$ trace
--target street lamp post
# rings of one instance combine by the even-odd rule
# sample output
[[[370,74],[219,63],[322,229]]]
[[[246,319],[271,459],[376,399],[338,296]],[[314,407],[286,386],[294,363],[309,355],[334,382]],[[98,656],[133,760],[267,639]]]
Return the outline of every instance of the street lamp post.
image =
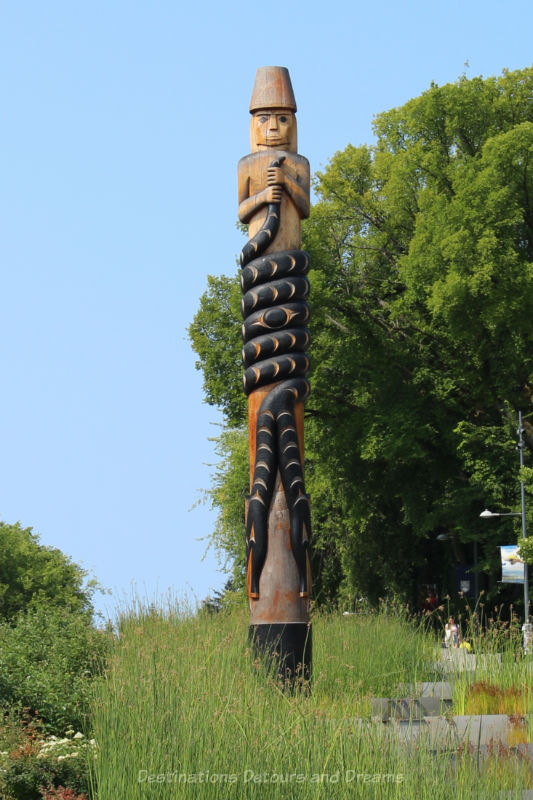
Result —
[[[529,593],[528,570],[528,564],[524,561],[524,603],[525,607],[524,638],[529,634],[528,640],[531,638],[531,627],[529,623]],[[522,421],[522,412],[519,410],[519,426],[517,432],[519,438],[518,445],[520,464],[521,470],[524,465],[524,441],[523,437],[524,429]],[[521,506],[522,528],[522,536],[524,540],[527,538],[526,519],[525,494],[525,488],[524,483],[521,479],[520,483],[521,491]]]
[[[476,610],[479,598],[478,573],[478,547],[477,536],[474,540],[474,586],[475,606]]]
[[[522,628],[523,634],[524,649],[525,653],[530,652],[533,641],[533,627],[529,621],[529,595],[528,564],[524,561],[524,624]],[[520,480],[521,494],[521,512],[493,512],[487,509],[480,513],[480,517],[485,519],[494,517],[513,516],[521,516],[522,528],[522,535],[523,539],[527,538],[526,516],[525,493],[524,481]],[[522,412],[519,410],[519,426],[517,430],[518,440],[517,448],[519,452],[520,462],[520,468],[524,467],[524,455],[523,453],[525,444],[523,436],[524,430],[522,419]]]

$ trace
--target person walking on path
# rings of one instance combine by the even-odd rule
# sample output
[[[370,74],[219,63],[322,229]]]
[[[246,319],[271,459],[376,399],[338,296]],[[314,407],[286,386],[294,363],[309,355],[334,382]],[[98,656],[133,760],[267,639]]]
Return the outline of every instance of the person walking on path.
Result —
[[[453,616],[450,616],[448,621],[445,626],[445,638],[444,643],[447,648],[459,648],[460,644],[460,634],[459,627],[455,621]]]

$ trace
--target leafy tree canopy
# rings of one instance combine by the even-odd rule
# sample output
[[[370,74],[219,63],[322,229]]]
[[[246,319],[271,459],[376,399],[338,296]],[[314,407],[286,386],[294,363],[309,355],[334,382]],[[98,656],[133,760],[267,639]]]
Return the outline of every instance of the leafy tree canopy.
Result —
[[[474,538],[479,541],[480,566],[485,585],[497,596],[498,545],[516,535],[511,517],[508,528],[490,526],[478,516],[483,507],[514,508],[518,501],[518,469],[514,447],[517,409],[524,411],[528,448],[532,448],[533,336],[533,67],[487,79],[462,77],[454,84],[434,86],[403,106],[377,115],[375,122],[376,143],[336,152],[326,169],[315,177],[316,204],[303,230],[304,245],[312,257],[312,394],[306,406],[307,479],[313,502],[315,593],[319,601],[363,594],[372,599],[394,590],[413,600],[420,582],[452,583],[454,563],[471,564]],[[244,424],[246,404],[240,390],[239,291],[236,279],[210,279],[190,332],[204,377],[207,401],[219,405],[233,429]],[[232,488],[237,452],[230,444],[211,497],[223,510],[214,539],[232,556],[244,546],[243,531],[226,512],[240,501]],[[447,533],[448,544],[436,543],[439,533]]]
[[[95,580],[86,581],[87,573],[58,549],[40,544],[38,535],[33,532],[31,528],[22,528],[19,523],[11,525],[0,521],[0,620],[12,621],[19,612],[44,606],[70,609],[90,617],[93,611],[91,599],[96,586]]]

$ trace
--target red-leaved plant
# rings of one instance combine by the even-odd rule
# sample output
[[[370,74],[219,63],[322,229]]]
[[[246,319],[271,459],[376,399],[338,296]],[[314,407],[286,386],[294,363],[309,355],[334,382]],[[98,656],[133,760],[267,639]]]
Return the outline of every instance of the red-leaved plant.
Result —
[[[59,786],[55,788],[45,789],[44,786],[41,790],[43,800],[88,800],[85,794],[78,795],[73,789]]]

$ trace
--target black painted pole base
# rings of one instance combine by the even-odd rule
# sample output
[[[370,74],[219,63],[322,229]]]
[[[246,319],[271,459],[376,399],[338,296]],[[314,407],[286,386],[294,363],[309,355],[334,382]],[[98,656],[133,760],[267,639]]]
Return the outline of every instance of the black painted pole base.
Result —
[[[249,639],[257,656],[261,658],[269,670],[279,678],[284,688],[291,691],[298,690],[310,691],[312,668],[312,628],[311,623],[251,624],[249,630]]]

